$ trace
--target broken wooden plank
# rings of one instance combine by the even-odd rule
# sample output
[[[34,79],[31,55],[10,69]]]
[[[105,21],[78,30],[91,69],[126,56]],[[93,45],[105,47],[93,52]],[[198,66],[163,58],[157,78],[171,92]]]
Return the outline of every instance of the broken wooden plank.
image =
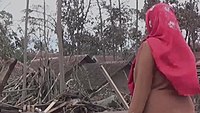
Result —
[[[100,113],[128,113],[128,111],[110,111],[108,112],[97,112]]]
[[[102,70],[103,71],[105,76],[107,80],[114,89],[118,97],[124,106],[125,108],[126,109],[127,109],[128,111],[129,107],[127,103],[119,91],[115,84],[106,70],[103,65],[100,66]]]
[[[48,91],[44,98],[43,98],[42,102],[44,102],[47,97],[48,96],[50,92],[56,84],[56,82],[57,82],[60,75],[60,73],[59,73],[53,84],[49,90]]]
[[[17,61],[16,59],[11,59],[10,61],[9,59],[3,67],[0,73],[0,94],[2,94],[2,92],[7,82],[7,81],[11,74],[14,69],[15,65],[16,65]]]
[[[34,81],[36,77],[37,76],[38,76],[39,71],[37,71],[32,78],[32,79],[27,88],[29,88],[33,85],[32,84]]]
[[[67,105],[68,103],[69,102],[65,102],[59,105],[54,108],[53,108],[46,113],[51,113],[56,111],[57,110],[58,110],[63,107]]]
[[[111,104],[113,104],[117,105],[116,102],[115,102],[117,97],[115,96],[117,95],[111,95],[111,96],[101,100],[95,102],[95,104],[102,106],[111,106]]]
[[[0,105],[0,109],[9,110],[19,110],[20,108],[6,103],[1,102]]]
[[[35,106],[33,105],[24,105],[22,110],[21,111],[28,113],[28,112],[33,113],[35,112]]]
[[[1,110],[1,112],[0,113],[21,113],[17,110]]]
[[[4,90],[3,93],[11,93],[16,92],[29,91],[33,91],[38,89],[25,88],[27,89],[14,90],[9,90],[11,91]]]
[[[20,80],[21,82],[22,76],[18,78],[17,78],[4,87],[4,89],[6,89],[13,85],[18,83]]]
[[[59,100],[54,100],[44,111],[44,113],[47,113],[58,101]]]
[[[21,97],[16,104],[16,106],[19,106],[33,99],[35,97],[31,95],[33,94],[31,94],[27,95],[24,99],[26,99],[21,101]]]

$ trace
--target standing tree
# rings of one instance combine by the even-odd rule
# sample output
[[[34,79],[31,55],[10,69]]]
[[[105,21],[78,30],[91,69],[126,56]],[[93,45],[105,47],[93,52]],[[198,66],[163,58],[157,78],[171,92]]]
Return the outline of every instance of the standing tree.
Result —
[[[87,0],[75,0],[77,1],[67,0],[69,1],[63,0],[62,12],[63,10],[62,17],[63,32],[64,40],[64,54],[66,55],[83,54],[88,53],[86,54],[96,55],[100,54],[104,56],[107,55],[113,55],[114,58],[120,54],[128,49],[126,45],[131,43],[127,42],[132,39],[133,43],[136,38],[141,36],[141,31],[137,30],[132,17],[133,17],[136,11],[125,4],[119,0],[118,1],[118,5],[115,5],[111,0],[107,1],[103,0],[96,0],[95,4],[93,4],[92,0],[88,0],[88,2],[84,2]],[[93,13],[93,10],[88,10],[92,7],[98,9],[98,13]]]
[[[84,26],[86,22],[88,13],[91,6],[91,0],[89,0],[87,6],[85,0],[65,0],[63,1],[62,12],[62,21],[64,28],[63,33],[65,40],[64,44],[65,49],[65,53],[66,55],[77,54],[83,54],[83,50],[88,44],[88,38],[93,38],[85,28],[85,26]]]
[[[50,51],[54,52],[54,48],[50,46],[52,45],[50,43],[52,40],[51,36],[55,35],[56,29],[56,19],[55,14],[52,14],[48,9],[47,11],[48,7],[46,4],[45,0],[44,1],[44,5],[32,5],[29,9],[29,23],[28,34],[30,38],[29,41],[29,43],[33,45],[34,49],[33,51],[40,51],[38,50],[45,51]],[[24,33],[23,30],[19,27],[20,32],[23,36]],[[25,17],[23,17],[22,22],[26,21],[25,20]]]
[[[0,21],[1,19],[0,24],[0,57],[4,58],[11,57],[21,56],[22,51],[19,51],[19,47],[21,47],[20,41],[21,41],[18,37],[16,33],[15,31],[14,33],[14,31],[11,26],[12,26],[13,22],[12,20],[13,18],[11,14],[5,11],[0,11]],[[18,53],[15,52],[18,51]]]
[[[59,44],[59,64],[60,76],[59,74],[60,82],[60,93],[63,93],[65,89],[64,90],[65,86],[64,88],[65,84],[64,69],[64,64],[63,49],[63,37],[61,20],[62,16],[61,17],[62,13],[61,10],[62,4],[62,0],[57,0],[57,27],[56,25],[57,31],[57,35],[59,43],[58,46]]]
[[[178,4],[177,2],[176,12],[178,19],[180,23],[180,27],[182,31],[185,31],[185,39],[188,43],[188,44],[194,52],[199,50],[197,48],[198,44],[197,43],[199,42],[199,38],[197,37],[199,37],[200,25],[200,17],[198,12],[199,10],[198,5],[198,1],[194,0],[191,0],[188,2]]]
[[[104,62],[105,60],[105,51],[106,53],[105,48],[105,40],[103,36],[103,24],[102,11],[99,0],[97,0],[97,5],[99,10],[99,14],[100,26],[99,24],[100,28],[100,32],[99,35],[100,33],[100,38],[102,41],[102,48],[103,56]]]
[[[25,25],[25,31],[24,44],[23,42],[24,46],[24,53],[23,51],[24,57],[24,64],[23,67],[24,65],[23,70],[23,89],[27,88],[26,87],[27,82],[26,84],[27,69],[27,49],[28,35],[28,16],[29,4],[29,0],[27,0],[26,8],[26,12]],[[24,102],[26,94],[26,93],[25,89],[23,92],[22,90],[22,99]]]
[[[133,38],[135,34],[139,34],[137,38],[141,36],[141,31],[138,30],[138,33],[135,32],[137,32],[136,27],[134,24],[133,17],[136,11],[123,3],[122,4],[119,0],[118,2],[118,6],[113,5],[112,6],[110,1],[109,4],[106,4],[106,2],[102,2],[103,9],[107,11],[109,15],[106,19],[104,24],[105,26],[103,29],[104,32],[103,35],[106,41],[106,50],[107,54],[112,54],[114,57],[118,55],[118,53],[123,52],[121,51],[127,50],[126,48],[128,39],[134,40],[134,38]]]

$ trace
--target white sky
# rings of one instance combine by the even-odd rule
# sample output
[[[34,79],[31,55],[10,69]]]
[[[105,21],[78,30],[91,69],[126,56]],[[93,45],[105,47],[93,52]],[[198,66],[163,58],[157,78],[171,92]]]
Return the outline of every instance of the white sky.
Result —
[[[21,19],[24,14],[21,11],[26,8],[26,0],[0,0],[0,10],[4,9],[5,10],[13,14],[14,22],[16,22],[16,21]],[[50,7],[49,8],[52,12],[56,12],[56,0],[46,0],[46,4]],[[34,4],[36,5],[41,4],[39,5],[43,5],[43,0],[29,0],[30,2],[30,6]],[[129,4],[132,8],[135,8],[135,1],[137,0],[121,0],[122,2],[125,1],[129,1],[125,3]],[[139,0],[139,8],[142,8],[144,1],[145,0]],[[117,2],[117,0],[113,0],[113,3]],[[178,0],[181,1],[186,1],[184,0]]]
[[[4,10],[3,9],[9,12],[13,15],[14,23],[18,23],[17,21],[21,19],[24,14],[21,11],[26,8],[26,0],[0,0],[0,10]],[[49,12],[51,12],[55,13],[56,11],[56,0],[46,0],[46,4],[49,6],[49,10],[52,10]],[[30,2],[30,6],[34,4],[35,5],[43,5],[43,0],[29,0]],[[125,1],[129,1],[125,3],[129,4],[132,8],[135,8],[135,1],[137,0],[121,0],[122,2]],[[145,0],[139,0],[139,8],[142,8],[144,1]],[[113,3],[117,2],[117,0],[113,0]],[[184,0],[178,0],[181,1],[186,1]]]
[[[26,0],[0,0],[1,1],[0,4],[0,10],[4,9],[5,10],[13,14],[13,17],[15,21],[18,20],[20,20],[24,14],[21,11],[26,8]],[[56,11],[56,0],[46,0],[46,4],[49,6],[52,11]],[[30,2],[30,6],[34,4],[35,5],[43,5],[43,0],[29,0]]]
[[[26,0],[0,0],[0,10],[4,9],[5,10],[13,14],[14,21],[20,20],[24,14],[21,11],[26,8]],[[49,8],[52,12],[56,12],[56,0],[46,0],[46,4],[50,7]],[[34,4],[36,5],[41,4],[39,5],[43,5],[43,0],[29,0],[30,2],[30,6]],[[125,3],[129,4],[132,8],[135,8],[135,1],[137,0],[121,0],[122,2],[125,1],[129,1]],[[139,0],[139,8],[142,8],[144,1],[145,0]],[[113,3],[117,2],[117,0],[113,0]],[[186,1],[184,0],[178,0],[181,1]]]
[[[23,16],[23,13],[20,11],[26,8],[26,0],[0,0],[0,10],[4,9],[5,10],[13,14],[14,20],[18,20],[22,18],[21,17]],[[50,8],[53,12],[56,12],[56,0],[46,0],[46,3]],[[43,0],[30,0],[30,7],[32,4],[39,5],[37,4],[43,5]],[[135,7],[134,4],[135,4],[135,0],[127,0],[125,1],[129,1],[128,3],[132,6],[130,7]],[[142,6],[143,2],[143,0],[139,0],[139,3],[140,7]],[[114,0],[113,3],[117,1],[115,0]],[[125,0],[123,0],[121,0],[123,1]]]

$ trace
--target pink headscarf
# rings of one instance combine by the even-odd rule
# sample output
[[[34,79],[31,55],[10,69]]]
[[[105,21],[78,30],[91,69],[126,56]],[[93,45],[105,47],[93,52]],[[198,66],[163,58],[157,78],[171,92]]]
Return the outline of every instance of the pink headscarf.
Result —
[[[148,34],[146,40],[150,46],[152,55],[154,59],[156,65],[160,72],[162,72],[165,76],[171,83],[176,90],[180,95],[192,95],[200,93],[200,89],[197,74],[195,62],[195,58],[191,50],[184,40],[178,24],[178,22],[174,13],[172,9],[169,5],[162,3],[160,3],[155,5],[147,11],[146,16],[146,23]],[[129,78],[128,85],[131,94],[133,94],[134,86],[133,77],[135,62],[134,60],[129,74]]]

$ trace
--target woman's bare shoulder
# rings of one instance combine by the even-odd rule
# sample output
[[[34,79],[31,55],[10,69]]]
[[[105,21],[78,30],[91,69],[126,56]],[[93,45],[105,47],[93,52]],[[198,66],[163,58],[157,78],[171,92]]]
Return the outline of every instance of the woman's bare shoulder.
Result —
[[[145,41],[141,44],[140,48],[140,52],[145,52],[142,54],[147,54],[151,55],[151,50],[149,45],[147,41]]]

